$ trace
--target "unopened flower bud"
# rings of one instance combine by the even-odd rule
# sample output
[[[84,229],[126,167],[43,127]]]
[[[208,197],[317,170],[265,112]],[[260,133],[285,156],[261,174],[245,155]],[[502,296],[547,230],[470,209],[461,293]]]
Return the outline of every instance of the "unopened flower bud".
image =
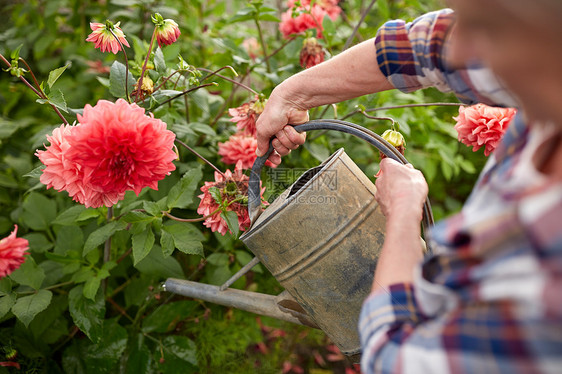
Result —
[[[395,130],[389,129],[390,130],[386,130],[382,135],[383,140],[384,139],[393,146],[403,155],[405,150],[405,144],[406,146],[405,140],[402,134],[399,132]],[[379,152],[381,157],[381,160],[386,157],[382,152]]]

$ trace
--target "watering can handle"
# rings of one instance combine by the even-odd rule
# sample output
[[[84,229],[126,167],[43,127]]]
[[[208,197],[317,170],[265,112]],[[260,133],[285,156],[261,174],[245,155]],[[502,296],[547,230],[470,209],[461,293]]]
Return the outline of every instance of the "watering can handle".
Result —
[[[363,127],[346,121],[338,120],[322,119],[324,120],[312,120],[302,124],[294,126],[295,130],[302,132],[313,130],[334,130],[351,134],[356,136],[368,142],[375,147],[386,156],[402,164],[408,164],[407,159],[394,147],[383,138],[377,134]],[[248,198],[248,203],[249,215],[252,225],[261,213],[261,196],[260,189],[261,171],[267,159],[273,150],[271,143],[268,150],[263,156],[257,158],[253,165],[249,181]],[[423,209],[423,228],[425,233],[433,225],[434,221],[429,199],[427,197]]]

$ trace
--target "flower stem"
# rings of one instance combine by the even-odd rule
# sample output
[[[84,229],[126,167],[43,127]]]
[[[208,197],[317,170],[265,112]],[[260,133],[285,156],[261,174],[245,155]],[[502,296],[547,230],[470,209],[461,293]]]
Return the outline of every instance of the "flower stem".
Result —
[[[462,106],[466,104],[458,103],[436,102],[432,103],[408,104],[392,106],[381,107],[365,109],[366,110],[356,110],[348,114],[341,119],[344,120],[350,117],[355,114],[359,113],[368,112],[374,112],[384,110],[396,109],[407,108],[418,107],[441,106]]]
[[[215,75],[220,78],[228,81],[245,89],[251,92],[256,95],[259,95],[259,93],[250,87],[242,83],[230,78],[224,76],[217,73],[219,71],[225,68],[222,68],[215,72],[205,68],[198,68],[198,70],[199,70],[211,73],[202,79],[203,80],[207,79],[208,78],[213,75]]]
[[[114,34],[113,30],[109,29],[109,30],[114,38],[116,39],[119,44],[124,55],[125,61],[125,65],[126,69],[125,74],[125,90],[126,98],[128,103],[131,103],[128,90],[128,83],[129,67],[128,58],[124,46],[117,36]]]
[[[35,93],[39,98],[44,99],[48,99],[44,93],[40,90],[40,86],[38,85],[39,90],[34,87],[22,76],[18,78]],[[68,125],[69,123],[59,110],[53,104],[49,103],[58,116],[60,117],[64,124]],[[8,67],[12,67],[9,61],[0,53],[0,58]],[[24,60],[20,58],[28,68],[31,73],[33,78],[37,84],[35,77],[28,65]]]
[[[150,56],[156,35],[156,26],[154,29],[148,49],[146,57],[142,68],[140,77],[137,86],[137,93],[135,98],[135,102],[136,104],[139,100],[139,92],[140,94],[140,99],[143,100],[142,93],[142,85],[143,79]]]
[[[152,109],[154,109],[171,101],[177,98],[187,94],[198,89],[205,87],[211,86],[215,86],[217,84],[215,83],[207,83],[209,84],[205,84],[195,87],[185,90],[178,94],[168,99],[161,103],[159,103]]]
[[[226,178],[225,174],[221,171],[213,164],[197,152],[192,148],[185,143],[181,141],[176,138],[175,142],[181,145],[187,149],[194,154],[203,161],[209,165],[216,171],[226,179]]]
[[[349,48],[355,37],[358,31],[360,26],[363,22],[366,17],[366,16],[370,11],[372,7],[373,7],[377,0],[372,0],[370,4],[368,6],[363,12],[359,21],[346,41],[342,51],[343,51]]]
[[[187,219],[176,217],[172,215],[168,212],[167,211],[163,211],[161,212],[169,218],[176,221],[183,222],[199,222],[203,221],[212,216],[221,210],[221,208],[218,208],[213,212],[208,215],[196,218],[191,219]]]
[[[254,19],[258,32],[260,40],[260,44],[261,44],[264,56],[267,56],[267,52],[266,45],[264,39],[262,30],[259,21],[256,16]],[[264,59],[266,66],[267,72],[270,73],[271,71],[270,65],[269,63],[269,59],[265,58]]]

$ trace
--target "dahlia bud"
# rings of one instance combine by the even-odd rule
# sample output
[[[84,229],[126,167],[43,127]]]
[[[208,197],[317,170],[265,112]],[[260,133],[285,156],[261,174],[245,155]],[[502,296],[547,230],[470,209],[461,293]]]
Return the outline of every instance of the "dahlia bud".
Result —
[[[160,48],[164,45],[170,45],[176,41],[181,33],[179,27],[177,23],[171,19],[165,19],[157,12],[152,18],[152,20],[155,25],[155,34],[158,44]]]
[[[403,155],[405,150],[405,140],[403,136],[400,132],[391,129],[387,130],[386,130],[382,135],[383,140],[384,139],[393,146]],[[382,152],[379,152],[381,157],[381,160],[386,157]]]
[[[317,42],[316,38],[311,37],[304,40],[302,48],[300,54],[300,64],[304,69],[309,68],[318,64],[324,61],[324,50],[322,46]]]

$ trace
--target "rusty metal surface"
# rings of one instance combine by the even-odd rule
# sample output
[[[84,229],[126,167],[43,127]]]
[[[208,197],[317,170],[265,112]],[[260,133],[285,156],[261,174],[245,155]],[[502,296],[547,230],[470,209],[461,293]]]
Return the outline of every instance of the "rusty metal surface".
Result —
[[[301,188],[289,197],[290,187],[260,215],[249,230],[240,238],[270,271],[310,317],[334,342],[344,354],[356,357],[361,352],[357,326],[362,303],[369,293],[372,285],[374,270],[384,239],[385,220],[374,198],[375,186],[345,153],[341,148],[322,164],[322,170],[303,183]]]
[[[227,306],[262,315],[271,317],[290,322],[315,328],[319,327],[305,315],[281,310],[277,303],[280,300],[275,296],[229,288],[223,291],[217,286],[196,282],[178,279],[168,278],[164,285],[166,291],[193,298],[200,299],[221,305]]]

